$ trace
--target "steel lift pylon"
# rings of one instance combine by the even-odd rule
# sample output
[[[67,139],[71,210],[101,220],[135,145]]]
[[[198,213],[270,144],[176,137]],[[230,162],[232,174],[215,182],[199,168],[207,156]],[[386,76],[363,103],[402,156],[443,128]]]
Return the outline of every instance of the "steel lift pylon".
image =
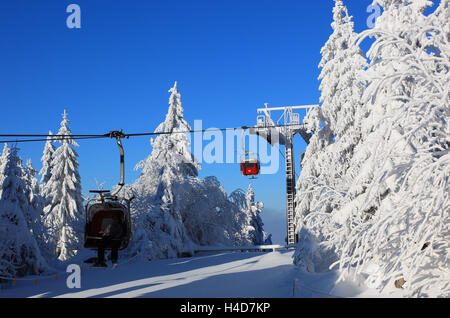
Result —
[[[269,108],[267,102],[264,108],[258,108],[257,124],[256,127],[249,128],[249,133],[260,136],[266,140],[272,146],[278,143],[285,146],[286,193],[286,209],[287,233],[286,242],[288,245],[297,243],[297,238],[295,226],[295,212],[296,178],[294,160],[294,155],[293,138],[296,134],[300,135],[308,145],[313,132],[319,127],[318,105],[289,106]],[[272,118],[272,111],[283,111],[281,116],[275,123]],[[300,114],[293,112],[299,109],[306,109],[306,115],[300,124]]]

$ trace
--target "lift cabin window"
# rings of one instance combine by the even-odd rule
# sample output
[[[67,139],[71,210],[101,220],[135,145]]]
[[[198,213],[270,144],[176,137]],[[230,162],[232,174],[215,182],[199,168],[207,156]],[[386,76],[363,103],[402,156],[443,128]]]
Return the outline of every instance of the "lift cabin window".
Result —
[[[249,168],[256,168],[257,164],[256,162],[246,162],[242,163],[242,165],[244,169]]]
[[[255,175],[259,174],[260,170],[260,166],[258,161],[256,160],[246,160],[242,162],[241,163],[241,171],[243,174],[244,175]]]

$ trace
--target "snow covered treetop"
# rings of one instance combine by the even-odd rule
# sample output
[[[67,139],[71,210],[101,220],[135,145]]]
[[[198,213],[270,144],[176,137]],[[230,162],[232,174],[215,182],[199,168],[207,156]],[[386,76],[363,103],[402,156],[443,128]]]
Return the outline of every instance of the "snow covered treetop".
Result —
[[[136,165],[135,169],[142,169],[142,178],[148,178],[145,176],[152,176],[163,167],[171,167],[176,171],[184,171],[179,175],[188,176],[198,176],[198,169],[202,168],[191,152],[190,138],[185,132],[190,131],[191,128],[184,118],[183,110],[181,99],[181,95],[178,90],[176,81],[174,85],[169,91],[171,94],[169,100],[169,108],[164,121],[155,129],[155,133],[164,132],[167,134],[160,134],[154,139],[150,139],[153,150],[150,156]],[[145,181],[140,179],[139,183],[153,183],[151,180]]]
[[[58,135],[66,136],[70,136],[73,134],[72,133],[68,125],[69,125],[70,121],[67,118],[67,113],[65,109],[64,108],[63,119],[61,123],[61,127],[57,134]],[[69,144],[75,146],[80,146],[72,139],[62,139],[58,141],[63,144]]]
[[[183,109],[181,99],[181,95],[177,87],[177,81],[175,81],[174,85],[169,91],[171,94],[169,100],[169,109],[164,122],[163,122],[156,128],[155,132],[162,132],[185,131],[189,131],[192,129],[189,125],[184,119]]]
[[[348,11],[347,9],[344,5],[342,0],[335,0],[335,5],[333,9],[333,16],[334,20],[331,25],[334,31],[338,27],[336,26],[346,23],[350,22],[351,18],[353,18],[348,15]]]

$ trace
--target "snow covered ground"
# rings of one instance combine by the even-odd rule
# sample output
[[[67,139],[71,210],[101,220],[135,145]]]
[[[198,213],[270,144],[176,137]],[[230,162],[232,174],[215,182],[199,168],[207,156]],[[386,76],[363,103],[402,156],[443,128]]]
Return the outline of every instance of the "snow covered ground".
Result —
[[[134,260],[130,263],[124,259],[116,269],[90,268],[80,260],[81,268],[81,288],[67,288],[66,281],[70,273],[61,273],[56,281],[54,277],[41,279],[36,283],[33,279],[17,281],[15,285],[7,289],[0,290],[0,297],[52,297],[75,298],[98,297],[102,298],[111,297],[129,298],[142,297],[186,298],[239,297],[247,298],[254,297],[286,298],[297,297],[380,297],[377,292],[352,282],[335,282],[338,276],[336,272],[330,272],[323,274],[312,274],[303,272],[291,262],[294,251],[281,250],[273,252],[223,252],[209,253],[193,257],[150,261],[150,262]],[[400,292],[396,292],[381,297],[402,297]]]

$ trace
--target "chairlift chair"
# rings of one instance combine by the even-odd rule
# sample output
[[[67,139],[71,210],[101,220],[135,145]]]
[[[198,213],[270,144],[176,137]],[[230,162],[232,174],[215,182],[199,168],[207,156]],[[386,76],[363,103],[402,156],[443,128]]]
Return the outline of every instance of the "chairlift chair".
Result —
[[[114,192],[107,190],[91,190],[90,193],[96,193],[99,195],[88,200],[86,206],[86,214],[84,240],[84,247],[93,250],[97,250],[98,240],[103,239],[99,234],[100,230],[113,221],[113,216],[118,216],[123,227],[124,234],[119,249],[121,250],[127,247],[132,235],[132,227],[130,206],[132,198],[131,199],[119,198],[116,194],[120,191],[124,184],[124,153],[120,137],[124,137],[121,131],[115,131],[110,133],[110,138],[115,138],[119,147],[120,154],[121,174],[121,178],[117,188]],[[107,245],[105,248],[107,249],[112,247]],[[124,200],[126,204],[119,202]]]
[[[124,249],[127,247],[132,235],[131,227],[132,225],[130,211],[130,204],[129,199],[126,205],[119,202],[117,197],[109,195],[106,195],[111,192],[108,190],[91,190],[90,193],[99,193],[100,196],[89,200],[86,206],[85,242],[83,247],[94,250],[97,250],[97,241],[103,238],[99,234],[100,230],[113,222],[113,217],[118,216],[123,227],[124,237],[121,239],[120,250]],[[106,248],[111,248],[111,246],[106,246]]]

